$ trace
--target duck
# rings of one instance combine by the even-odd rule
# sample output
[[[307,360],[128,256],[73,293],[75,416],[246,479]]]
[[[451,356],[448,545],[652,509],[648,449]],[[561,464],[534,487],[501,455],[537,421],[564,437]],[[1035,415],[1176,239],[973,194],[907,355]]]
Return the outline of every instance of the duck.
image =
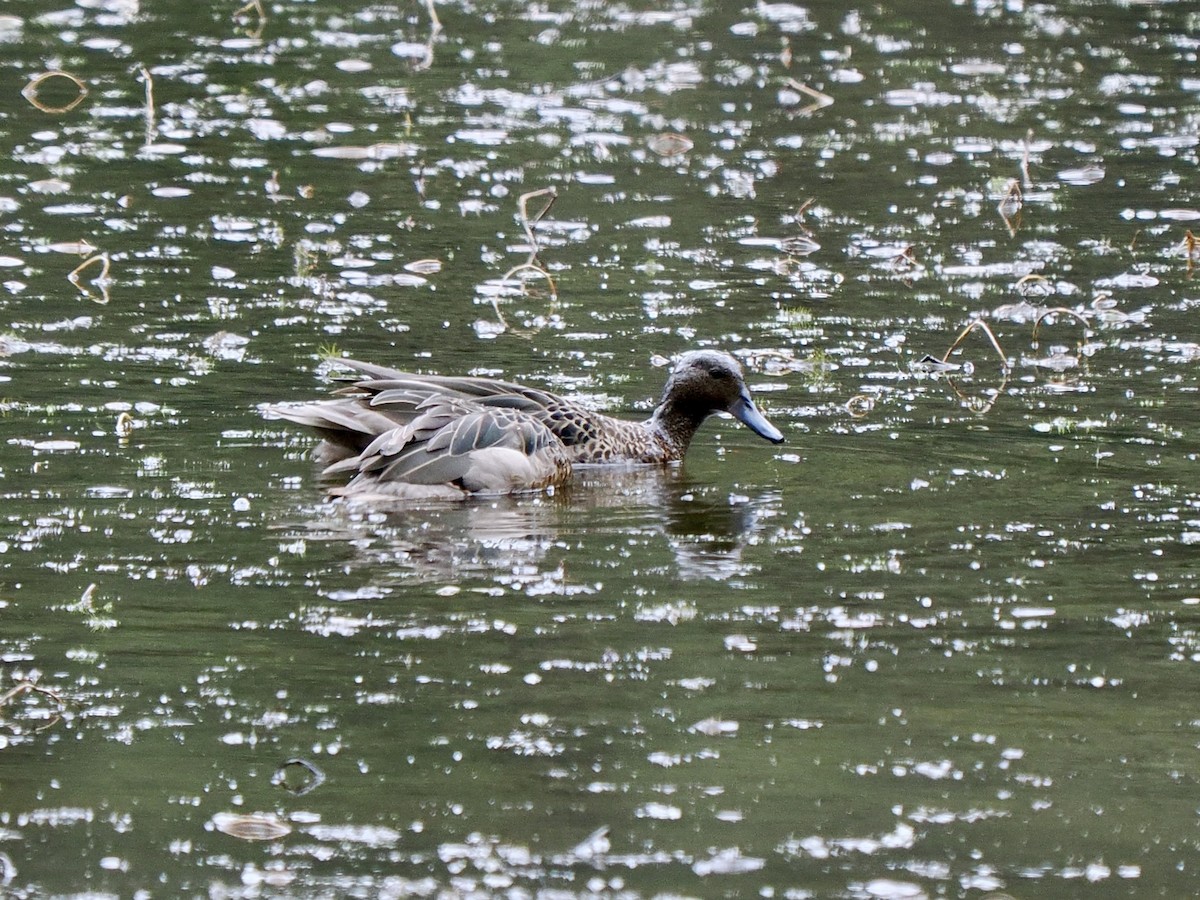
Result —
[[[727,413],[765,440],[778,445],[785,437],[755,406],[740,363],[727,352],[703,348],[681,354],[668,377],[660,402],[646,421],[629,421],[598,412],[578,402],[535,387],[483,377],[419,374],[354,360],[337,360],[355,373],[330,401],[270,404],[263,410],[267,418],[285,420],[312,428],[321,439],[313,454],[327,479],[350,480],[329,490],[330,496],[360,500],[459,499],[464,497],[551,490],[567,482],[578,465],[666,465],[682,461],[700,426],[713,414]]]

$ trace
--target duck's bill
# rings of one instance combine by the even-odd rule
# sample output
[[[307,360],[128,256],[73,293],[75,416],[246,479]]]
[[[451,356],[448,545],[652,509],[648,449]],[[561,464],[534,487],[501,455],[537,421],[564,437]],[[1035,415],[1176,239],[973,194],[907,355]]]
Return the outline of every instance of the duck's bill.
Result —
[[[773,443],[781,443],[785,440],[783,434],[762,415],[749,397],[740,397],[729,411],[732,415],[756,434]]]

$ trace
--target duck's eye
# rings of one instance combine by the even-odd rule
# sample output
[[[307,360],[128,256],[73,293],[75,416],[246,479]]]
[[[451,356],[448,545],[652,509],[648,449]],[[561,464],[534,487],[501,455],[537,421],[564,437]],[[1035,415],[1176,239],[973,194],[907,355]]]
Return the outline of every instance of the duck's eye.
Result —
[[[716,368],[711,370],[710,371],[710,375],[715,379],[724,381],[732,378],[733,374],[728,368]]]

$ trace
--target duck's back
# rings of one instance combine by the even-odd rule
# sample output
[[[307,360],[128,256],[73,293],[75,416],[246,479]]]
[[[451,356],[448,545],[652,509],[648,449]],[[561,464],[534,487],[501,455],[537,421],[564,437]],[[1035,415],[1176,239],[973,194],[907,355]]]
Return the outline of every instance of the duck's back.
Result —
[[[369,393],[371,410],[383,412],[421,408],[422,404],[453,398],[485,408],[518,412],[541,424],[561,442],[571,460],[578,464],[598,464],[618,462],[661,463],[673,458],[665,445],[642,423],[619,420],[552,393],[516,383],[485,378],[414,375],[369,364],[350,362],[351,366],[369,376],[354,383],[347,391]]]

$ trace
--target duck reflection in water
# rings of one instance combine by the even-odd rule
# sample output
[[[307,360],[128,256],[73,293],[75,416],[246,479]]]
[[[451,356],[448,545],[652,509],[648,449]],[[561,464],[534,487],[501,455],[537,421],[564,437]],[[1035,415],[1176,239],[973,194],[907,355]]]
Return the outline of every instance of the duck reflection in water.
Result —
[[[353,583],[365,578],[371,594],[407,583],[488,584],[497,591],[556,596],[591,592],[596,582],[609,580],[614,548],[624,554],[632,541],[638,548],[629,559],[630,566],[661,570],[670,581],[725,580],[751,573],[742,553],[780,504],[780,495],[773,491],[755,497],[729,496],[727,490],[695,483],[678,469],[587,467],[554,496],[473,497],[462,503],[391,507],[385,511],[357,504],[320,505],[318,517],[291,533],[308,541],[341,541],[353,550],[343,569]]]

